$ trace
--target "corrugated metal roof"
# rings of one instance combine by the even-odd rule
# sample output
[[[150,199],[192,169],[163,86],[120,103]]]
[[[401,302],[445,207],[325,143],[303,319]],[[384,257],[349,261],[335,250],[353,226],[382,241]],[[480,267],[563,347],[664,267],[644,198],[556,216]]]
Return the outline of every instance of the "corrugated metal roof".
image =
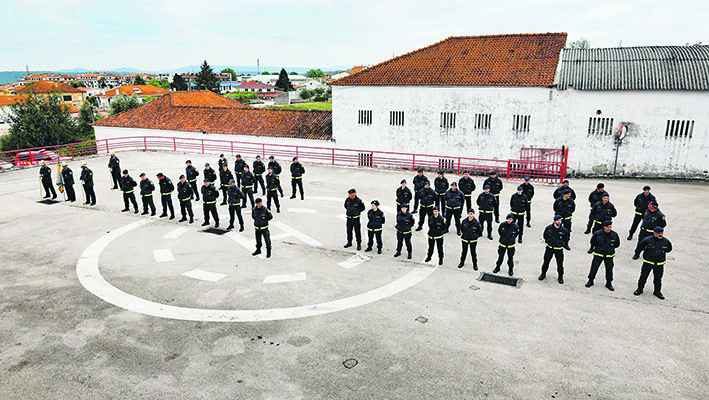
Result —
[[[709,90],[709,46],[651,46],[645,47],[582,49],[563,49],[558,84],[560,90],[571,88],[578,90]]]

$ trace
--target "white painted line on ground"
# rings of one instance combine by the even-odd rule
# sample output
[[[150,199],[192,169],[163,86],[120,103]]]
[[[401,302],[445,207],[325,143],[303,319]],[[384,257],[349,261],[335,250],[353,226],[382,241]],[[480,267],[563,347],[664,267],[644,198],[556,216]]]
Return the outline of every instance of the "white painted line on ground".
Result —
[[[342,262],[338,263],[338,265],[346,269],[350,269],[360,264],[372,259],[372,257],[361,253],[358,253],[353,256]]]
[[[322,243],[299,231],[289,226],[282,222],[278,221],[274,221],[270,224],[275,227],[276,227],[289,235],[295,237],[305,243],[311,246],[316,247],[322,246]]]
[[[264,279],[263,284],[276,283],[284,283],[298,281],[306,280],[306,272],[300,272],[296,273],[277,275],[269,275]]]
[[[100,273],[99,258],[103,250],[114,240],[122,235],[151,222],[150,220],[139,220],[132,223],[113,230],[97,239],[87,247],[81,255],[76,266],[77,276],[83,287],[104,301],[127,310],[147,315],[164,318],[193,321],[236,322],[248,322],[292,319],[332,313],[376,302],[401,292],[424,280],[438,268],[428,267],[415,268],[403,276],[381,287],[356,295],[340,299],[314,304],[293,307],[253,310],[240,310],[206,309],[179,307],[150,301],[124,292],[107,282]]]
[[[334,197],[320,196],[308,196],[308,200],[321,201],[326,201],[341,202],[343,205],[345,200],[346,196],[344,196],[341,198]]]
[[[303,208],[288,208],[287,211],[289,212],[302,213],[311,214],[315,214],[317,210],[313,209]]]
[[[249,239],[243,236],[236,232],[231,232],[225,235],[233,240],[246,249],[250,252],[255,251],[256,247],[255,239]],[[262,254],[256,256],[261,259],[265,259],[265,249],[262,249]]]
[[[344,220],[346,221],[347,219],[346,214],[340,214],[336,216],[339,219]]]
[[[216,282],[227,276],[224,274],[211,272],[198,269],[193,270],[189,271],[182,274],[184,276],[195,279],[212,282]]]
[[[175,259],[172,253],[171,249],[155,249],[154,248],[153,253],[155,259],[158,263],[175,261]]]
[[[190,229],[183,227],[179,227],[169,232],[163,236],[163,239],[176,239],[184,233],[188,231]]]

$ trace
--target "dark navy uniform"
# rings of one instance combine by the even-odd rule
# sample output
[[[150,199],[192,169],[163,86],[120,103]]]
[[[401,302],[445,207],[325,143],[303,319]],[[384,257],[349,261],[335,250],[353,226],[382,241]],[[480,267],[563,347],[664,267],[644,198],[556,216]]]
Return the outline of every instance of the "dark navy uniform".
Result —
[[[252,210],[252,217],[254,220],[255,235],[256,243],[256,251],[251,255],[257,255],[261,253],[262,241],[265,242],[267,252],[266,256],[267,258],[271,256],[271,243],[269,227],[269,222],[273,217],[268,208],[264,206],[259,202]]]
[[[345,247],[352,247],[353,231],[356,238],[357,246],[357,250],[361,250],[361,226],[360,215],[365,209],[364,201],[357,197],[351,198],[348,196],[344,203],[344,207],[346,210],[346,217],[347,221],[346,225],[347,235],[347,243]]]
[[[414,201],[414,206],[412,212],[413,213],[417,212],[420,199],[420,192],[424,187],[426,182],[429,182],[428,178],[422,173],[414,176],[412,183],[413,183]]]
[[[86,204],[92,205],[92,206],[96,204],[96,197],[94,189],[93,173],[87,166],[82,166],[82,171],[80,177],[84,191],[86,195]]]
[[[174,208],[172,198],[172,192],[174,191],[175,187],[171,179],[166,176],[161,176],[163,177],[158,177],[158,183],[160,188],[162,213],[161,213],[160,217],[167,217],[167,211],[169,208],[170,214],[169,219],[174,219]]]
[[[267,206],[270,210],[272,199],[276,207],[277,213],[280,212],[280,205],[278,197],[278,188],[280,187],[280,183],[278,178],[274,171],[266,175],[266,182],[267,202]]]
[[[210,212],[215,220],[215,227],[219,227],[219,219],[217,211],[216,202],[219,196],[218,190],[211,183],[207,186],[202,186],[201,191],[203,199],[203,205],[204,221],[202,226],[207,226],[210,222]]]
[[[73,202],[76,200],[74,188],[73,187],[74,183],[73,172],[67,165],[62,168],[62,178],[64,187],[66,191],[67,197],[67,201]],[[126,212],[128,209],[128,204],[126,200],[126,208]],[[125,200],[125,193],[124,198]]]
[[[590,210],[588,220],[586,231],[583,233],[587,234],[592,232],[592,227],[594,223],[594,207],[598,202],[602,200],[603,197],[609,194],[603,189],[603,185],[595,190],[590,193],[588,198]]]
[[[246,198],[251,202],[252,209],[255,205],[254,200],[254,184],[255,180],[253,175],[250,171],[246,170],[242,172],[241,179],[242,184],[241,188],[245,196],[244,201],[242,208],[246,208],[247,204]]]
[[[196,201],[200,201],[199,192],[196,181],[199,174],[197,170],[194,166],[190,165],[186,167],[186,181],[190,184],[192,191],[193,195],[196,199]]]
[[[51,172],[51,168],[44,165],[39,169],[39,174],[46,196],[45,194],[44,198],[49,198],[51,192],[52,199],[56,199],[57,195],[52,183]]]
[[[458,184],[458,189],[462,191],[464,195],[465,199],[465,210],[472,208],[472,197],[473,193],[476,188],[474,181],[471,177],[465,178],[467,177],[460,177]]]
[[[576,194],[574,190],[570,187],[561,185],[563,186],[556,188],[553,194],[553,197],[555,200],[563,196],[563,191],[567,189],[570,190],[570,198],[574,200],[576,199]]]
[[[154,185],[151,180],[147,178],[140,181],[140,193],[143,207],[143,211],[142,215],[148,214],[148,210],[149,208],[152,216],[156,215],[156,209],[153,198],[153,193],[155,189]]]
[[[571,231],[572,221],[572,217],[575,210],[575,204],[574,200],[570,196],[568,199],[564,200],[563,196],[555,200],[553,208],[555,213],[562,216],[562,221],[563,225],[566,229],[570,235]]]
[[[397,188],[396,193],[396,202],[397,208],[400,208],[402,204],[409,204],[412,199],[412,194],[411,190],[407,187],[401,187],[401,186]]]
[[[432,210],[435,204],[435,200],[437,196],[434,190],[430,186],[427,188],[425,187],[418,192],[418,196],[420,200],[420,204],[421,210],[419,217],[419,222],[418,226],[416,230],[418,231],[422,230],[422,228],[427,216],[430,222],[432,215]]]
[[[238,218],[240,227],[239,232],[243,231],[244,227],[244,223],[241,210],[242,206],[242,199],[245,203],[245,197],[241,190],[236,185],[232,186],[230,185],[227,191],[227,195],[228,205],[230,220],[227,230],[234,229],[235,214]]]
[[[487,235],[490,240],[492,240],[492,226],[495,198],[491,192],[487,193],[483,191],[479,195],[476,202],[478,206],[481,228],[484,228],[485,223],[487,223]]]
[[[498,245],[498,258],[496,262],[496,266],[492,273],[499,273],[506,252],[507,254],[508,275],[513,276],[514,263],[515,245],[516,238],[519,232],[519,226],[514,222],[509,222],[506,220],[499,224],[498,231],[499,237],[500,237]]]
[[[220,179],[221,189],[223,193],[223,201],[220,205],[227,205],[228,190],[230,186],[229,182],[234,178],[232,172],[227,169],[220,167]]]
[[[643,255],[643,262],[640,277],[638,281],[638,287],[634,294],[638,295],[642,293],[648,277],[652,270],[653,275],[654,293],[659,299],[665,299],[661,292],[662,283],[662,279],[664,272],[664,266],[666,262],[666,254],[672,251],[672,244],[667,238],[654,236],[647,237],[640,241],[636,247],[633,259],[638,259],[642,251]]]
[[[292,196],[289,198],[294,199],[296,196],[296,187],[300,188],[299,189],[301,200],[304,200],[304,195],[303,184],[302,179],[305,172],[303,165],[296,160],[291,164],[290,169],[291,174]]]
[[[434,189],[436,193],[436,205],[442,213],[445,212],[445,194],[449,187],[449,182],[445,176],[441,175],[442,176],[434,178]]]
[[[377,208],[377,210],[370,209],[367,213],[368,221],[367,225],[368,235],[368,242],[367,247],[364,251],[371,251],[375,236],[377,244],[378,254],[380,254],[383,246],[382,237],[382,233],[383,225],[385,222],[385,218],[384,214],[381,209]]]
[[[470,219],[466,217],[461,222],[461,237],[462,249],[460,261],[458,267],[462,269],[469,248],[474,270],[478,270],[476,249],[478,240],[482,235],[482,227],[476,218]]]
[[[138,185],[137,184],[134,179],[125,173],[120,180],[120,187],[123,193],[124,207],[123,212],[129,211],[129,201],[131,202],[134,208],[134,212],[138,214],[138,206],[134,192],[134,188]]]
[[[243,175],[244,169],[244,168],[247,164],[238,154],[237,156],[234,165],[234,172],[237,186],[242,187],[243,185],[241,180]]]
[[[524,180],[526,181],[522,184],[523,190],[523,194],[527,195],[526,215],[527,227],[531,227],[531,208],[532,200],[534,196],[535,192],[534,187],[528,180]]]
[[[519,242],[522,243],[525,216],[528,205],[528,199],[523,191],[521,195],[516,192],[511,196],[510,202],[510,206],[511,214],[513,214],[515,222],[518,226],[519,230]]]
[[[118,189],[121,175],[120,162],[119,158],[113,153],[110,157],[108,164],[108,168],[109,168],[113,183],[113,189]]]
[[[408,259],[412,259],[412,245],[411,241],[413,225],[415,224],[413,216],[410,212],[403,213],[400,209],[397,213],[396,221],[397,243],[395,257],[401,254],[401,252],[404,242],[406,245]]]
[[[631,240],[638,226],[643,219],[643,216],[646,210],[648,210],[648,204],[656,200],[655,196],[650,193],[646,196],[644,192],[637,195],[634,201],[635,210],[633,222],[629,232],[628,240]],[[647,188],[649,189],[649,185]]]
[[[444,245],[443,240],[446,227],[446,220],[440,213],[437,217],[434,215],[429,218],[428,224],[429,228],[428,233],[428,246],[426,262],[430,261],[432,257],[434,249],[434,244],[437,249],[439,260],[439,265],[443,265],[444,251]]]
[[[607,220],[611,220],[617,216],[617,211],[614,205],[609,201],[604,204],[602,200],[595,203],[591,211],[591,216],[594,224],[592,230],[592,232],[602,229],[602,223]]]
[[[214,186],[217,179],[216,172],[210,167],[204,169],[204,179],[207,179]]]
[[[503,188],[503,184],[499,177],[495,176],[496,177],[489,177],[484,181],[483,186],[490,186],[490,193],[492,193],[495,199],[494,210],[495,222],[499,222],[499,209],[501,192]]]
[[[594,232],[590,240],[591,249],[593,254],[588,280],[586,287],[592,286],[598,270],[601,264],[604,263],[605,270],[606,286],[609,290],[614,290],[612,285],[615,251],[620,245],[620,239],[618,234],[614,231],[606,232],[603,228]],[[604,223],[610,222],[605,219]]]
[[[555,257],[557,266],[558,278],[559,283],[563,283],[564,267],[564,256],[563,251],[566,247],[568,251],[569,234],[568,230],[562,225],[558,227],[553,223],[545,228],[543,235],[546,245],[539,281],[545,279],[548,268],[552,257]]]
[[[218,161],[218,170],[221,172],[223,170],[223,166],[228,166],[228,161],[224,156],[223,154],[222,154]]]
[[[280,164],[276,161],[273,158],[268,164],[268,168],[271,169],[276,176],[278,183],[278,191],[280,194],[282,198],[283,196],[283,190],[280,181],[280,175],[282,172],[282,168]]]
[[[259,187],[260,186],[263,193],[261,194],[265,195],[266,194],[265,190],[266,188],[263,176],[266,170],[265,164],[259,158],[253,162],[253,169],[252,169],[255,181],[254,184],[254,193],[258,193]]]
[[[450,229],[451,220],[455,220],[456,232],[460,236],[460,221],[463,205],[465,198],[463,192],[457,188],[453,189],[454,186],[446,192],[445,200],[446,208],[446,212],[445,217],[446,221],[446,232]]]
[[[658,226],[664,228],[666,227],[666,217],[659,209],[655,209],[655,211],[650,211],[648,208],[643,215],[643,220],[639,234],[639,242],[646,237],[653,235],[654,228]]]
[[[187,220],[186,214],[190,216],[189,217],[192,224],[194,217],[191,200],[193,196],[193,191],[190,183],[186,179],[185,182],[178,182],[177,187],[177,193],[180,204],[181,215],[182,217],[178,222],[183,222]]]

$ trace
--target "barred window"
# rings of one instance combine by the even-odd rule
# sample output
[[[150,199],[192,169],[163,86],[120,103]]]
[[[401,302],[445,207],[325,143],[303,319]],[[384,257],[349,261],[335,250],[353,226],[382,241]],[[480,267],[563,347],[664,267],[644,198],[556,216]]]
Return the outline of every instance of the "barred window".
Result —
[[[513,115],[513,119],[512,130],[516,132],[525,132],[529,131],[530,126],[530,122],[531,116],[529,115]]]
[[[694,120],[668,120],[667,122],[665,136],[666,139],[682,138],[686,138],[691,139],[693,134]]]
[[[404,111],[390,111],[390,125],[395,126],[403,126],[404,124]]]
[[[613,134],[613,118],[590,117],[589,120],[588,131],[588,135],[603,135],[608,136]]]
[[[456,124],[456,113],[454,112],[441,112],[440,123],[440,128],[448,129],[452,129],[455,128]]]
[[[475,114],[474,121],[474,129],[487,130],[489,130],[491,126],[491,114]]]
[[[358,113],[358,124],[365,125],[371,125],[372,123],[372,110],[359,110]]]

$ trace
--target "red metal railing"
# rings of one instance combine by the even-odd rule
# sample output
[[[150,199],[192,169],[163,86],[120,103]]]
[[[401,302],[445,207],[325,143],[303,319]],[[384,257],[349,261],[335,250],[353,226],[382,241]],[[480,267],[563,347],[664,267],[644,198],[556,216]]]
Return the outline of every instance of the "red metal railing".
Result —
[[[91,155],[125,151],[161,151],[206,154],[217,154],[222,153],[230,155],[241,154],[246,158],[254,157],[258,154],[265,158],[272,155],[278,159],[287,160],[297,156],[301,161],[307,163],[362,167],[415,170],[419,168],[430,170],[443,170],[449,173],[461,174],[466,170],[472,175],[486,176],[491,170],[496,170],[502,178],[517,180],[529,176],[533,181],[555,183],[565,179],[568,156],[568,148],[556,149],[523,148],[520,153],[520,159],[490,159],[437,155],[308,146],[189,138],[150,136],[140,137],[123,137],[37,148],[0,152],[0,160],[13,163],[18,152],[46,149],[53,151],[63,158],[73,159]]]

